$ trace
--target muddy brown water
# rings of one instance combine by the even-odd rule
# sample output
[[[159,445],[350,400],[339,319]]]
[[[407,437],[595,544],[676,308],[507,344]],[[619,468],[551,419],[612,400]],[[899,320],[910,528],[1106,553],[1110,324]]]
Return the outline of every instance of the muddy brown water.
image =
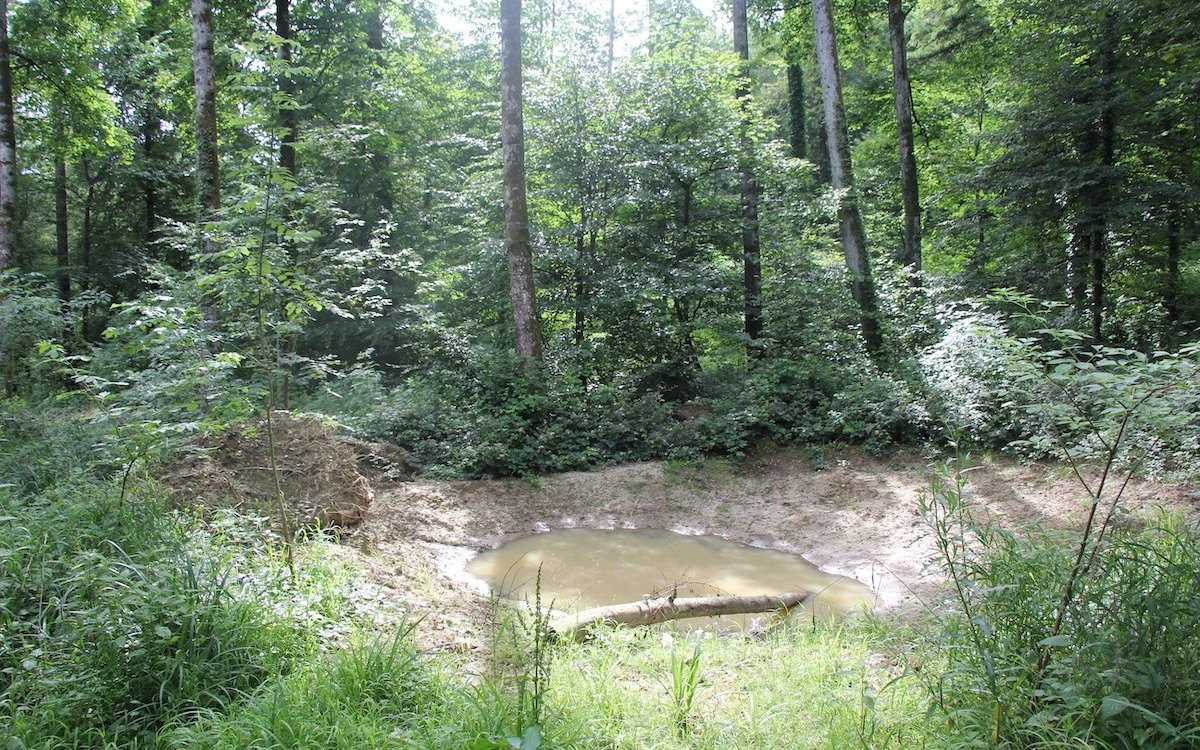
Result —
[[[780,594],[802,590],[814,593],[806,607],[807,614],[823,618],[842,615],[874,604],[871,590],[859,581],[825,572],[798,555],[738,544],[715,536],[681,534],[667,531],[569,529],[524,537],[476,556],[467,564],[467,571],[487,584],[498,596],[519,601],[534,602],[539,584],[542,604],[572,610],[641,600],[645,596],[675,592],[679,596],[744,595]],[[732,617],[681,623],[685,626],[732,628],[751,624],[752,617]]]

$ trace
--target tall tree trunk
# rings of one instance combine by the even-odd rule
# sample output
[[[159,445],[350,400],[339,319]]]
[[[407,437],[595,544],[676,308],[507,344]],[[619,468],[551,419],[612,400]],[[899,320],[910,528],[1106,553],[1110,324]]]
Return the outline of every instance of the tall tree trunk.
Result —
[[[56,248],[56,262],[57,280],[60,300],[64,303],[69,302],[71,298],[70,259],[68,223],[68,210],[67,177],[65,159],[61,152],[56,154],[54,164]],[[63,136],[62,125],[55,127],[60,149]]]
[[[521,0],[501,0],[501,105],[505,217],[509,279],[518,353],[525,358],[541,359],[542,353],[540,326],[537,316],[527,204],[524,153],[522,79]]]
[[[586,282],[587,250],[585,224],[586,220],[586,213],[582,213],[579,225],[576,230],[576,256],[574,272],[574,342],[577,348],[581,349],[585,341],[586,329],[586,307],[587,287]]]
[[[214,42],[212,0],[191,0],[193,44],[193,71],[195,94],[195,128],[197,159],[197,184],[201,221],[209,221],[220,207],[221,199],[216,108],[216,85],[214,61]],[[210,249],[206,241],[205,250]]]
[[[804,84],[804,72],[799,60],[793,59],[788,55],[786,70],[788,89],[789,142],[793,156],[802,159],[807,158],[806,107]],[[784,15],[795,11],[800,5],[800,0],[784,0]]]
[[[144,240],[148,246],[156,239],[158,204],[157,186],[155,177],[151,174],[155,143],[159,134],[160,127],[157,111],[148,111],[143,122],[143,159],[147,167],[146,174],[142,179],[145,231]],[[151,109],[157,110],[152,104]]]
[[[12,263],[15,251],[16,222],[17,216],[16,199],[17,181],[16,158],[16,140],[13,101],[11,62],[8,29],[8,0],[0,0],[0,272]]]
[[[373,148],[372,157],[372,177],[375,182],[375,195],[381,214],[391,214],[394,208],[394,201],[391,176],[392,170],[390,152],[388,148]],[[379,7],[375,6],[368,15],[367,32],[367,46],[373,53],[374,67],[373,76],[376,83],[382,83],[385,60],[383,52],[385,47],[383,17]],[[370,231],[374,227],[368,226],[366,230]],[[425,210],[424,215],[428,216],[429,212]],[[430,195],[427,189],[424,194]]]
[[[881,350],[882,342],[877,316],[877,305],[864,229],[854,192],[850,152],[838,62],[835,29],[830,0],[812,0],[817,55],[819,68],[832,187],[839,193],[838,214],[846,265],[851,275],[851,293],[860,310],[863,337],[866,348],[873,356]]]
[[[789,63],[786,67],[788,87],[788,101],[790,145],[793,157],[802,159],[807,158],[805,97],[804,88],[803,69],[799,64]]]
[[[902,262],[912,270],[918,272],[922,269],[921,241],[921,224],[917,169],[913,131],[913,107],[907,67],[907,57],[904,24],[906,14],[901,5],[901,0],[888,0],[889,35],[891,40],[894,96],[897,121],[901,187],[904,215],[904,250]]]
[[[810,161],[815,165],[815,178],[818,184],[825,185],[830,183],[831,179],[830,155],[827,126],[825,120],[822,97],[814,97],[813,112],[809,113],[817,115],[813,128],[816,138],[816,147],[810,150]]]
[[[79,264],[80,268],[78,286],[82,292],[91,289],[92,273],[92,256],[93,212],[96,184],[100,175],[92,173],[89,159],[85,155],[82,160],[82,174],[86,187],[86,191],[83,203],[83,221]],[[90,334],[90,306],[84,306],[81,312],[81,323],[78,337],[82,340],[87,340]]]
[[[740,176],[742,224],[744,311],[744,330],[751,343],[749,352],[752,357],[758,356],[756,342],[762,335],[762,298],[761,263],[758,208],[759,189],[754,175],[752,145],[749,135],[749,55],[746,0],[733,0],[733,31],[735,51],[741,61],[741,67],[736,95],[740,103],[743,116],[739,172]]]
[[[1096,213],[1092,228],[1091,248],[1092,272],[1092,333],[1094,341],[1098,343],[1103,339],[1103,316],[1105,300],[1104,293],[1107,252],[1107,232],[1112,204],[1112,170],[1115,164],[1116,144],[1116,51],[1117,43],[1115,23],[1112,15],[1106,15],[1103,21],[1104,26],[1100,45],[1101,89],[1103,98],[1100,124],[1100,174],[1093,203]]]
[[[1074,313],[1082,318],[1086,314],[1088,298],[1088,275],[1090,244],[1091,238],[1088,224],[1081,220],[1072,225],[1068,242],[1068,279],[1070,295]]]
[[[291,42],[293,38],[290,20],[290,0],[276,0],[276,35],[281,38],[279,56],[284,68],[279,81],[280,98],[279,117],[281,136],[279,159],[279,166],[294,178],[296,174],[296,153],[295,146],[298,136],[299,120],[295,98],[295,85],[290,70],[293,58]]]

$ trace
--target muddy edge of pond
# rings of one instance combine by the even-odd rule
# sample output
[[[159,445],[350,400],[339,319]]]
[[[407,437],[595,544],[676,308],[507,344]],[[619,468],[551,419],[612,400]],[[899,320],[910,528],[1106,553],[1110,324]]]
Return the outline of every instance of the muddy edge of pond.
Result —
[[[473,551],[493,549],[514,538],[565,528],[641,528],[712,534],[738,543],[801,555],[826,571],[860,580],[878,593],[881,608],[899,607],[933,591],[940,580],[936,567],[926,565],[936,552],[917,515],[917,497],[928,487],[929,463],[917,454],[902,453],[882,458],[850,452],[831,456],[821,471],[799,454],[777,454],[735,467],[721,461],[683,469],[659,463],[644,463],[523,480],[459,481],[416,481],[380,486],[364,521],[353,537],[370,552],[372,577],[395,590],[407,605],[436,619],[459,622],[476,606],[464,601],[480,592],[463,569]],[[1026,465],[1003,459],[985,459],[967,475],[970,498],[982,512],[1012,527],[1033,523],[1054,527],[1073,526],[1082,518],[1086,497],[1066,467],[1046,464]],[[1145,510],[1158,505],[1195,510],[1195,488],[1134,480],[1126,491],[1126,507]]]

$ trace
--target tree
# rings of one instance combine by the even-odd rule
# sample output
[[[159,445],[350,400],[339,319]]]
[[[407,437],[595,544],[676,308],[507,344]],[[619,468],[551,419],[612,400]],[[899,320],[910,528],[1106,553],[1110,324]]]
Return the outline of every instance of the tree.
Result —
[[[221,206],[220,166],[219,162],[216,101],[216,82],[214,62],[214,40],[212,0],[191,0],[193,55],[193,76],[195,92],[195,122],[197,173],[197,189],[202,221],[209,219]]]
[[[744,330],[751,343],[750,351],[753,356],[757,354],[755,343],[762,333],[763,318],[762,311],[762,276],[759,229],[758,224],[758,185],[755,179],[752,163],[753,157],[750,140],[747,134],[743,132],[739,167],[741,195],[743,264],[744,318]],[[744,120],[743,130],[749,127],[750,92],[749,87],[749,52],[746,5],[746,0],[733,0],[733,23],[735,52],[741,61],[736,95],[741,106]]]
[[[503,178],[505,201],[505,222],[510,293],[518,353],[525,358],[541,359],[542,351],[540,324],[537,316],[526,192],[522,87],[521,0],[501,0],[501,106],[503,161]]]
[[[279,121],[281,133],[280,142],[279,163],[281,168],[294,178],[296,174],[296,143],[299,131],[295,84],[292,76],[293,40],[290,15],[290,0],[276,0],[276,34],[279,38],[279,55],[282,68],[279,83]]]
[[[0,0],[0,272],[10,264],[15,249],[17,172],[16,167],[16,134],[13,101],[10,45],[8,31],[8,0]]]
[[[904,26],[906,13],[902,7],[901,0],[888,0],[888,23],[892,54],[893,86],[897,125],[897,141],[899,150],[901,190],[904,213],[904,242],[903,263],[916,273],[922,269],[921,243],[921,220],[917,169],[913,131],[913,107],[910,81],[908,75],[906,40]]]
[[[877,317],[877,304],[863,224],[854,190],[850,153],[831,0],[812,0],[815,36],[829,155],[831,184],[838,197],[838,215],[846,265],[851,277],[851,293],[859,308],[864,344],[869,352],[876,355],[883,344]]]

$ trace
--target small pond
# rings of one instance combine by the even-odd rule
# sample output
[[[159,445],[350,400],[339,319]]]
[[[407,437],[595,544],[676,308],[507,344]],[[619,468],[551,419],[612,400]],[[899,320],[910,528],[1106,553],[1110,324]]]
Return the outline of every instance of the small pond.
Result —
[[[569,529],[520,538],[494,550],[482,552],[468,563],[467,571],[485,582],[499,596],[520,601],[534,601],[539,569],[542,604],[562,609],[578,609],[639,600],[648,595],[676,593],[680,597],[692,596],[780,594],[802,590],[815,593],[807,607],[809,615],[825,618],[854,611],[873,602],[871,589],[856,580],[825,572],[798,555],[743,545],[714,536],[680,534],[666,531]],[[721,618],[721,628],[748,624],[750,616]],[[711,627],[712,621],[691,624]]]

